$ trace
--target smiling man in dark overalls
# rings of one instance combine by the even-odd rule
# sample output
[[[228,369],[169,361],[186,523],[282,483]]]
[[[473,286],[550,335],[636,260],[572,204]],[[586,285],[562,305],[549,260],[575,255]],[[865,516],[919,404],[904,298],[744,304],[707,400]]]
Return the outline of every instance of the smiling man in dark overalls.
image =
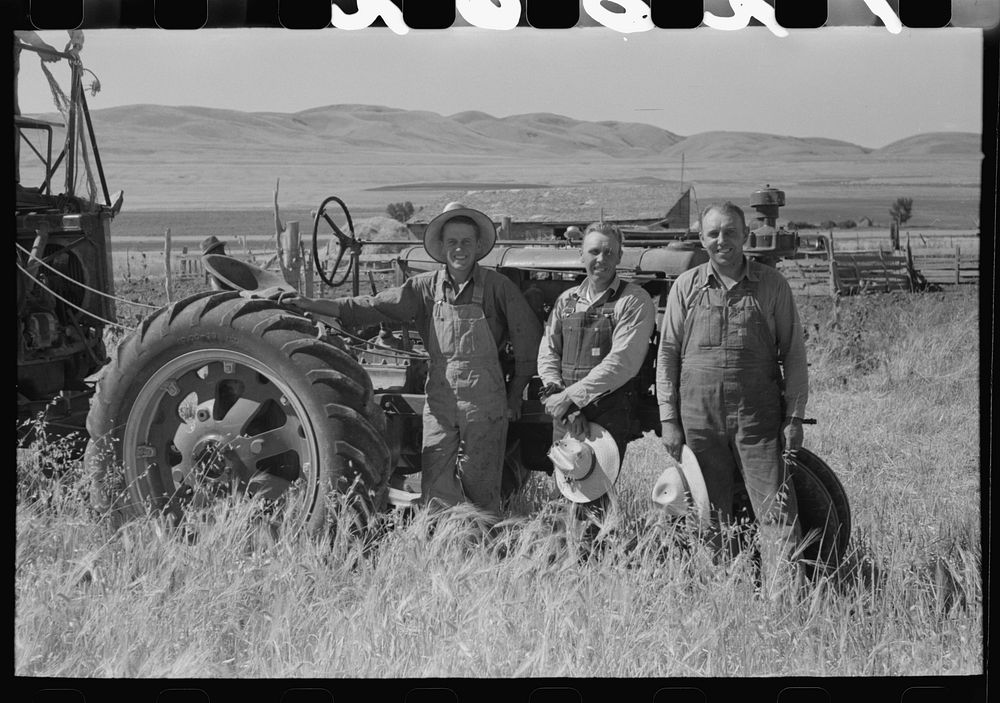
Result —
[[[424,408],[421,486],[422,500],[448,506],[467,500],[497,517],[500,507],[500,491],[508,421],[519,419],[523,390],[535,371],[535,358],[542,327],[517,286],[504,275],[476,264],[492,249],[496,239],[495,225],[484,213],[453,203],[429,223],[424,236],[424,246],[433,259],[445,264],[445,269],[418,274],[399,286],[375,295],[322,300],[295,298],[291,304],[305,311],[338,317],[348,326],[361,326],[387,320],[414,323],[430,356]],[[515,366],[512,378],[505,384],[497,350],[509,340],[513,348]]]
[[[618,278],[616,269],[622,258],[623,237],[619,227],[607,222],[597,222],[586,227],[581,245],[581,258],[587,277],[582,283],[563,292],[557,300],[550,314],[538,353],[538,372],[545,390],[545,410],[553,419],[553,439],[558,440],[568,433],[575,437],[586,436],[588,422],[598,423],[614,437],[621,459],[636,427],[633,380],[645,358],[655,323],[655,308],[649,295],[641,287]],[[594,527],[606,511],[609,496],[605,495],[590,503],[578,504],[577,517],[591,520]]]
[[[702,214],[700,239],[709,256],[709,262],[681,274],[671,288],[664,313],[658,357],[656,383],[664,446],[678,460],[684,443],[694,452],[703,474],[718,529],[731,519],[735,484],[742,479],[759,525],[763,576],[770,596],[781,592],[789,583],[781,574],[794,575],[788,567],[800,538],[796,497],[781,453],[802,447],[802,425],[807,397],[807,369],[803,332],[790,287],[778,270],[745,257],[743,247],[747,234],[744,214],[738,206],[730,202],[708,207]],[[720,551],[724,542],[717,531],[712,540]]]

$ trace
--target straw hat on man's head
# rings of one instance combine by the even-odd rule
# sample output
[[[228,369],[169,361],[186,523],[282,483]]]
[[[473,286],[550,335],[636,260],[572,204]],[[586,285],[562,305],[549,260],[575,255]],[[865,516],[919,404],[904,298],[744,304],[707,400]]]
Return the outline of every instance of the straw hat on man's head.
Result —
[[[692,508],[703,526],[709,526],[711,513],[707,488],[698,461],[689,446],[683,445],[680,463],[671,457],[671,465],[666,468],[657,479],[652,491],[652,501],[663,507],[667,514],[678,517],[685,516]]]
[[[496,227],[490,218],[480,211],[467,207],[457,202],[452,202],[445,206],[444,211],[429,222],[424,234],[424,246],[429,255],[435,260],[442,263],[446,263],[443,248],[442,234],[445,224],[457,218],[466,217],[478,228],[478,243],[476,261],[480,260],[490,252],[496,241]]]
[[[554,466],[557,484],[563,495],[573,502],[582,503],[593,501],[607,493],[614,484],[620,472],[620,459],[617,446],[611,434],[599,424],[589,423],[587,436],[581,440],[568,435],[552,444],[548,455]]]

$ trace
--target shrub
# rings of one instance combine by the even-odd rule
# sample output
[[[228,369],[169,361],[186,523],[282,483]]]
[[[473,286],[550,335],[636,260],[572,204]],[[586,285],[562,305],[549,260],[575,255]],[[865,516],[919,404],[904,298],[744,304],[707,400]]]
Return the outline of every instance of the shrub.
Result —
[[[900,197],[895,200],[890,209],[889,212],[894,221],[901,225],[908,221],[911,218],[913,201],[912,198],[904,197]]]
[[[857,223],[853,220],[849,219],[835,223],[837,227],[843,229],[851,229],[857,227]]]
[[[386,208],[386,212],[388,216],[400,222],[405,223],[414,213],[415,209],[411,201],[407,201],[402,203],[391,203]]]

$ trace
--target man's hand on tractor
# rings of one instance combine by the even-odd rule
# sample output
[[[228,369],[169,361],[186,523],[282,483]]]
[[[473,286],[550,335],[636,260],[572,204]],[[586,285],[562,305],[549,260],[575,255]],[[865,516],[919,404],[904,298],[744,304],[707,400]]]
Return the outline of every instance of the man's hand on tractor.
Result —
[[[662,422],[661,431],[661,441],[668,452],[675,460],[680,461],[682,448],[684,443],[684,433],[679,423],[675,420],[667,420]]]
[[[782,432],[784,443],[784,452],[794,452],[801,448],[803,442],[804,434],[802,425],[803,423],[802,418],[786,418],[782,428]]]
[[[341,311],[340,303],[334,300],[328,299],[314,299],[295,293],[282,296],[276,300],[282,305],[304,313],[309,313],[321,315],[327,317],[339,318]]]
[[[294,297],[298,295],[294,290],[289,287],[279,286],[272,286],[268,287],[249,290],[241,290],[239,294],[242,297],[250,299],[259,299],[272,300],[280,303],[287,298]]]

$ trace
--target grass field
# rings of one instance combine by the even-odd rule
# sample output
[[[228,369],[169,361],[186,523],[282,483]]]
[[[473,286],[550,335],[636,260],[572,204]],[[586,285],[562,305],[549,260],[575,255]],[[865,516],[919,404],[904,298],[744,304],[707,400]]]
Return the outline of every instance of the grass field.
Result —
[[[630,444],[619,485],[619,535],[604,556],[582,563],[576,558],[574,531],[548,477],[538,473],[510,505],[497,535],[485,539],[473,516],[462,511],[439,521],[432,534],[425,514],[406,524],[395,513],[377,521],[361,539],[339,530],[331,547],[307,540],[275,541],[255,522],[252,504],[219,504],[192,519],[198,539],[187,540],[153,516],[116,526],[87,512],[82,471],[57,440],[41,441],[19,453],[16,521],[14,674],[47,677],[512,677],[573,676],[643,677],[812,675],[873,676],[974,674],[983,672],[983,610],[980,510],[978,299],[974,289],[931,294],[883,294],[842,299],[802,298],[799,306],[807,329],[811,384],[806,445],[833,466],[850,497],[853,522],[851,565],[841,577],[820,583],[795,604],[775,605],[754,595],[747,563],[713,567],[703,550],[660,549],[672,529],[650,511],[649,491],[666,455],[651,434]],[[134,300],[157,300],[157,282],[132,281]]]

